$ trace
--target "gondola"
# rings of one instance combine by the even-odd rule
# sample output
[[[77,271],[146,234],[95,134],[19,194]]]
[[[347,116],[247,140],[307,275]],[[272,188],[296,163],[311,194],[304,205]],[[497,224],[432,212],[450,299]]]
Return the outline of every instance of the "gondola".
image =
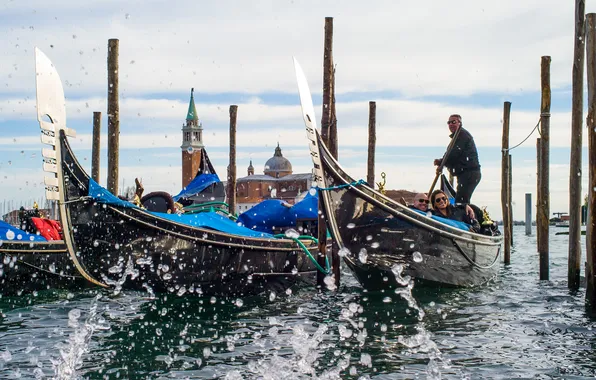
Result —
[[[67,253],[65,243],[61,240],[48,240],[39,234],[31,233],[24,229],[17,228],[0,220],[0,295],[20,295],[52,289],[63,289],[74,290],[88,287],[89,283],[77,272]],[[31,218],[25,218],[25,222],[31,222]],[[28,225],[32,227],[33,222]]]
[[[318,254],[315,242],[291,237],[278,238],[243,227],[214,211],[185,215],[152,212],[119,199],[93,181],[81,167],[68,143],[68,137],[75,134],[66,124],[64,92],[57,72],[51,62],[40,50],[36,48],[37,108],[43,142],[54,148],[43,150],[44,170],[53,174],[45,179],[46,198],[57,201],[67,251],[78,272],[89,281],[99,286],[120,289],[145,289],[150,292],[170,292],[181,295],[191,293],[204,295],[241,296],[257,294],[268,290],[281,291],[302,281],[315,282],[317,267],[314,257]]]
[[[502,236],[488,236],[461,229],[447,224],[439,218],[415,211],[383,195],[361,180],[357,181],[344,171],[328,150],[317,130],[313,105],[308,84],[298,62],[294,60],[302,109],[311,155],[315,170],[315,180],[319,185],[325,215],[331,235],[340,248],[340,255],[362,286],[370,290],[376,290],[407,285],[410,279],[429,285],[448,286],[475,286],[489,281],[498,274],[502,240]]]
[[[0,294],[7,295],[19,295],[48,290],[62,289],[67,290],[79,290],[93,286],[78,273],[70,259],[63,241],[34,241],[0,240]]]

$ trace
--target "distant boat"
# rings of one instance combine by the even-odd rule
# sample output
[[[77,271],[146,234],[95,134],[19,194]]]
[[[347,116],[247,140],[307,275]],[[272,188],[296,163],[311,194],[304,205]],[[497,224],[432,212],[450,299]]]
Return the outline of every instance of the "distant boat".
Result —
[[[569,228],[569,222],[567,219],[566,221],[562,221],[558,222],[555,223],[555,227]]]
[[[556,232],[555,235],[569,235],[569,231],[558,231],[560,232]],[[584,229],[582,230],[581,231],[581,235],[586,235],[586,230]]]

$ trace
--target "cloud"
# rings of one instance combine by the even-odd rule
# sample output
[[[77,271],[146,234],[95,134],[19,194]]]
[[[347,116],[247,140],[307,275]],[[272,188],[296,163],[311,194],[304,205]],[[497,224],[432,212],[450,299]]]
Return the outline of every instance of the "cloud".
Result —
[[[251,2],[223,1],[211,4],[180,1],[174,6],[166,2],[92,2],[83,9],[68,0],[55,7],[41,2],[22,4],[13,1],[2,21],[5,37],[0,43],[5,61],[11,63],[0,68],[0,76],[7,82],[2,91],[32,92],[34,78],[29,74],[33,71],[32,48],[37,45],[46,51],[64,77],[66,87],[75,93],[104,94],[106,86],[106,61],[107,39],[117,37],[120,41],[120,86],[125,96],[145,93],[186,91],[192,81],[206,93],[243,92],[256,94],[269,91],[295,92],[291,56],[298,56],[315,90],[321,88],[323,18],[334,14],[334,56],[337,67],[337,94],[358,91],[394,91],[413,96],[437,94],[466,95],[482,92],[515,93],[539,89],[539,56],[547,54],[554,56],[551,73],[553,89],[569,83],[573,30],[573,6],[561,7],[559,0],[500,1],[497,6],[488,1],[466,0],[447,4],[437,0],[430,3],[383,1],[368,3],[347,0],[339,10],[333,2]]]

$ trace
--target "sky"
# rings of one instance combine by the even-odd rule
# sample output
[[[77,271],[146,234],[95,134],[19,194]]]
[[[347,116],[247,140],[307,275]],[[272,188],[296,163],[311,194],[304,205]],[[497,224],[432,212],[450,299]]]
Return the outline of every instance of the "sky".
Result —
[[[574,34],[574,1],[539,0],[377,1],[237,1],[86,0],[24,1],[0,0],[0,149],[0,203],[27,204],[44,196],[41,145],[35,107],[34,47],[40,48],[53,62],[63,81],[67,108],[67,125],[78,132],[72,144],[80,161],[90,173],[92,120],[94,110],[102,112],[101,185],[106,183],[107,152],[107,47],[109,38],[120,39],[120,188],[132,185],[136,176],[142,179],[146,192],[162,190],[175,194],[181,190],[181,128],[185,120],[191,88],[195,89],[196,108],[204,129],[204,143],[217,172],[224,181],[229,154],[229,105],[238,105],[237,136],[237,174],[244,177],[251,159],[258,175],[279,142],[283,155],[292,162],[294,173],[311,172],[311,165],[292,61],[296,56],[306,74],[320,121],[323,68],[324,18],[334,17],[333,55],[336,68],[336,99],[340,164],[355,178],[366,178],[369,100],[377,103],[376,181],[386,172],[388,189],[427,191],[434,177],[433,159],[442,156],[450,140],[446,122],[450,113],[462,114],[464,127],[474,136],[482,167],[482,180],[472,197],[475,204],[487,207],[493,219],[501,219],[501,154],[503,102],[512,101],[510,147],[519,144],[531,134],[540,116],[540,56],[551,55],[550,212],[568,212],[570,167],[571,86]],[[513,166],[513,219],[524,220],[526,192],[536,201],[536,144],[537,130],[523,144],[511,151]],[[587,133],[583,131],[582,193],[587,194]],[[585,13],[596,12],[596,5],[587,1]],[[583,104],[587,110],[587,92]]]

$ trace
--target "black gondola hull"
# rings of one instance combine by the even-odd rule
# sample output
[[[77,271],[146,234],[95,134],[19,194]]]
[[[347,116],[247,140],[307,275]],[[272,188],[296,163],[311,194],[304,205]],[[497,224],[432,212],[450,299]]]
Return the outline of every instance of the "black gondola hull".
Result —
[[[364,183],[355,181],[340,168],[318,136],[322,172],[327,188],[322,194],[326,216],[334,239],[338,241],[345,261],[360,283],[367,289],[378,290],[407,284],[403,277],[408,276],[419,282],[443,286],[475,286],[486,282],[495,277],[499,270],[498,259],[500,255],[502,238],[476,234],[449,226],[397,203],[372,189]]]
[[[93,286],[79,274],[75,268],[62,241],[39,242],[11,241],[4,240],[0,246],[0,293],[4,295],[18,295],[51,289],[58,289],[75,290]]]
[[[130,208],[98,203],[88,197],[89,178],[79,165],[67,142],[66,136],[62,132],[60,138],[64,181],[65,217],[61,220],[66,227],[64,233],[70,235],[80,271],[101,283],[117,288],[136,289],[146,289],[153,292],[173,292],[179,294],[193,292],[205,295],[243,296],[261,293],[268,290],[281,291],[295,284],[306,282],[312,284],[315,280],[315,265],[295,242],[289,239],[274,239],[246,237],[180,224],[138,208]],[[314,244],[309,249],[312,256],[316,258],[317,250]]]

